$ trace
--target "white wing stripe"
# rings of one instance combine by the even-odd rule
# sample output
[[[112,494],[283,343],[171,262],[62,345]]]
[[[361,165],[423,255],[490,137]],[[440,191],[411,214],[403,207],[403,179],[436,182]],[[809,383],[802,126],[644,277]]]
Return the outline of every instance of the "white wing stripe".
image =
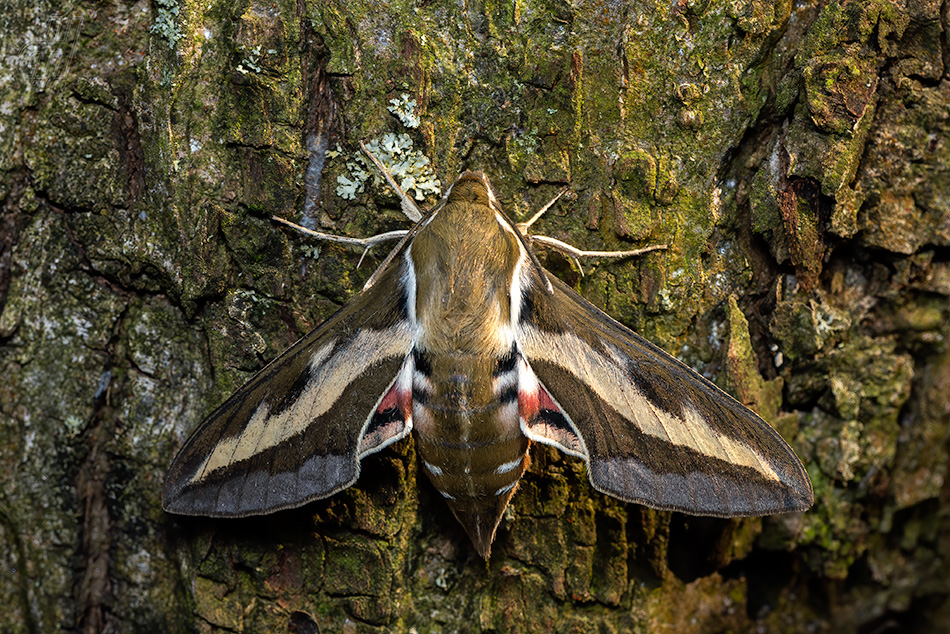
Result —
[[[314,355],[308,367],[312,377],[292,406],[274,415],[270,414],[272,404],[261,402],[240,435],[221,439],[192,478],[193,483],[201,482],[205,474],[249,458],[302,432],[316,419],[329,412],[350,384],[367,369],[388,358],[405,353],[411,339],[410,329],[406,324],[382,331],[362,330],[344,349],[329,357],[334,342],[323,345]]]
[[[750,467],[772,480],[779,481],[779,476],[770,465],[768,459],[758,454],[753,448],[722,435],[714,435],[700,413],[690,404],[684,404],[684,418],[680,418],[653,406],[632,381],[619,376],[618,359],[609,359],[572,333],[541,332],[528,325],[521,325],[519,342],[528,359],[551,363],[563,368],[582,379],[604,402],[608,403],[643,433],[675,445],[689,448],[703,455],[723,460],[732,464]],[[695,434],[693,430],[708,430],[708,433]],[[611,353],[615,358],[618,353],[611,349]]]

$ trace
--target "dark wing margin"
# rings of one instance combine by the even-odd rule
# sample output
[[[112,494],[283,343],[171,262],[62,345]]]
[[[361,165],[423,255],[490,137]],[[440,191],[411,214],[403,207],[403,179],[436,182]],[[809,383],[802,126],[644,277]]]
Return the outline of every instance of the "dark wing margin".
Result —
[[[812,485],[799,459],[778,433],[759,417],[696,372],[595,308],[553,275],[547,274],[554,294],[546,293],[538,280],[526,285],[517,336],[522,355],[539,383],[539,410],[522,424],[530,439],[555,446],[587,460],[590,480],[596,489],[624,500],[657,508],[722,517],[762,515],[807,510],[813,503]]]
[[[400,263],[389,267],[373,286],[361,292],[329,319],[265,367],[215,411],[187,439],[170,466],[163,491],[163,506],[167,511],[180,514],[231,517],[261,514],[294,507],[328,496],[353,484],[359,476],[359,459],[405,436],[411,431],[411,395],[400,379],[412,374],[405,371],[412,340],[403,267]]]

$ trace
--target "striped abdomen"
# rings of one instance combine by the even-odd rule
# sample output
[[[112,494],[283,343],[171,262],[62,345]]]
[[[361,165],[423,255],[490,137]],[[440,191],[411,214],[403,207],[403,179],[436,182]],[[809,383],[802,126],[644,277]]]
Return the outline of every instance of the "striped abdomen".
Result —
[[[487,558],[495,530],[525,468],[529,441],[522,433],[519,422],[518,399],[518,371],[515,351],[503,358],[468,354],[430,355],[416,349],[413,354],[414,368],[412,391],[414,431],[422,464],[429,478],[446,499],[455,516],[465,528],[481,554]]]

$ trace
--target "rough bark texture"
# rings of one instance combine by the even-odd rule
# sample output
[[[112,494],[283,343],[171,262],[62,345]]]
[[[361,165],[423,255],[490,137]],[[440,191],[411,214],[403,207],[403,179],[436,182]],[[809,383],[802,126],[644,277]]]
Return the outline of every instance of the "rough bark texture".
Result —
[[[947,480],[950,415],[950,307],[950,5],[935,0],[819,2],[745,0],[445,2],[291,1],[74,3],[11,0],[0,17],[0,628],[4,632],[80,631],[401,632],[929,632],[950,623],[950,485]],[[664,241],[671,249],[631,261],[585,263],[585,276],[560,255],[545,256],[545,263],[595,303],[716,380],[762,414],[794,445],[814,480],[817,502],[805,515],[733,521],[692,518],[623,504],[591,490],[581,462],[538,446],[487,564],[478,557],[440,498],[418,473],[411,440],[369,458],[357,487],[296,511],[256,519],[214,521],[167,516],[159,505],[164,470],[185,435],[251,373],[344,302],[385,254],[379,249],[357,270],[358,251],[325,244],[316,248],[267,220],[271,214],[305,220],[327,232],[363,236],[406,226],[390,194],[369,182],[351,201],[337,195],[338,177],[352,176],[356,143],[405,132],[444,182],[470,166],[490,173],[510,214],[523,219],[567,183],[573,191],[535,229],[590,249],[631,248]],[[420,126],[408,129],[387,107],[405,94],[416,100]]]

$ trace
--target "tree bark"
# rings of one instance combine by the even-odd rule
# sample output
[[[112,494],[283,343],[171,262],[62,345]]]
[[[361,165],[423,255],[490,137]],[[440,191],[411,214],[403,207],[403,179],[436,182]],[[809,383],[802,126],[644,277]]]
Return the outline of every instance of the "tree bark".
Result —
[[[0,536],[0,630],[7,632],[273,632],[510,632],[931,631],[950,625],[950,486],[947,481],[950,416],[950,5],[933,0],[825,2],[684,0],[677,2],[434,2],[385,5],[369,2],[61,3],[12,0],[0,28]],[[372,180],[353,186],[358,142],[403,134],[432,167],[413,174],[431,188],[470,167],[488,172],[509,215],[524,220],[567,184],[571,191],[532,229],[590,250],[630,249],[664,242],[670,248],[630,260],[574,263],[557,254],[541,253],[544,264],[597,305],[715,380],[766,418],[793,445],[813,480],[817,504],[805,514],[735,520],[697,518],[624,504],[591,489],[582,462],[539,445],[485,563],[417,466],[411,439],[364,459],[359,483],[331,498],[270,516],[238,520],[183,519],[161,511],[164,471],[186,434],[268,360],[327,317],[360,287],[386,253],[378,248],[359,269],[357,249],[311,242],[269,221],[274,214],[332,233],[362,237],[408,226],[392,196]]]

